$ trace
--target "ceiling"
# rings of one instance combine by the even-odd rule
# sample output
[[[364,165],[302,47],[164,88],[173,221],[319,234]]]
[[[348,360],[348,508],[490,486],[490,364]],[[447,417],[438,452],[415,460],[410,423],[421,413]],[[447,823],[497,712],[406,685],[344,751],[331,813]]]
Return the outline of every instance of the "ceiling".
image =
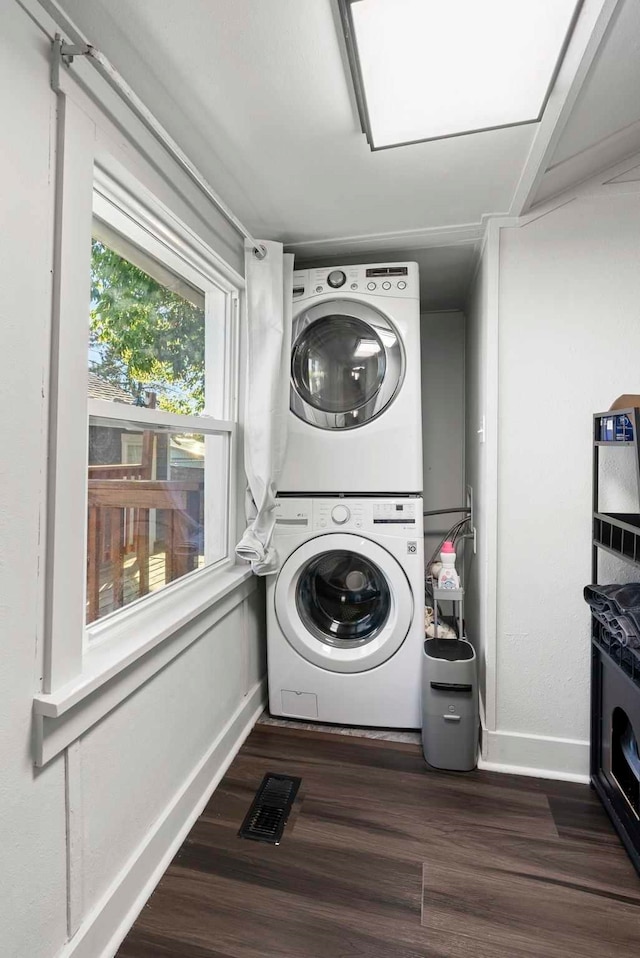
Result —
[[[115,66],[256,237],[285,241],[300,264],[417,259],[421,266],[425,309],[453,308],[463,304],[485,215],[513,212],[519,181],[530,165],[536,138],[546,122],[371,152],[360,128],[334,0],[164,0],[160,6],[156,0],[58,0],[61,6],[86,36]],[[529,205],[640,148],[640,4],[635,0],[584,0],[581,16],[588,22],[599,9],[618,8],[569,115],[562,114],[563,132],[545,152]]]
[[[569,117],[558,144],[551,158],[536,197],[539,202],[640,150],[640,4],[635,0],[623,0],[617,6],[617,10]]]

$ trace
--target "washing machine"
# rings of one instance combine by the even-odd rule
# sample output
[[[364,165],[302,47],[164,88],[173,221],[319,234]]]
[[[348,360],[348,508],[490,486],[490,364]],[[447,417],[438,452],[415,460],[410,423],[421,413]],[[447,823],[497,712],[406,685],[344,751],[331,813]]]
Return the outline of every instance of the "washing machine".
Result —
[[[409,494],[422,492],[422,440],[419,280],[417,263],[404,263],[303,270],[294,272],[290,404],[286,461],[278,483],[279,492],[312,494],[353,493]]]
[[[271,715],[329,723],[394,728],[419,728],[421,723],[420,686],[423,633],[424,581],[422,498],[416,497],[314,498],[287,497],[277,500],[273,543],[279,554],[280,571],[267,579],[267,623],[269,703]]]

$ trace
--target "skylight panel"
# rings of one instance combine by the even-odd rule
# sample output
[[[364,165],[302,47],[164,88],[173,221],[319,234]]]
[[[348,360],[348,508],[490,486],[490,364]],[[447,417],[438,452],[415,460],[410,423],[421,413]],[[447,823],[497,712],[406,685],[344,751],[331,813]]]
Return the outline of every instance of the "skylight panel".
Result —
[[[339,0],[362,123],[372,149],[376,149],[539,121],[564,51],[579,4],[574,0]]]

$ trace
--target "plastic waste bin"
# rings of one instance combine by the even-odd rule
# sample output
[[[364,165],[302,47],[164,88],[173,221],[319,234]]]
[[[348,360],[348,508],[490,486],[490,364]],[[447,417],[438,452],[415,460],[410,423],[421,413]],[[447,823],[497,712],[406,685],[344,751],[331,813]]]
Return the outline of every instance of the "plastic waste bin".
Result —
[[[424,642],[422,669],[422,740],[424,756],[428,764],[436,768],[449,770],[468,771],[476,767],[477,759],[479,725],[477,663],[474,647],[467,640],[439,639],[429,639]]]

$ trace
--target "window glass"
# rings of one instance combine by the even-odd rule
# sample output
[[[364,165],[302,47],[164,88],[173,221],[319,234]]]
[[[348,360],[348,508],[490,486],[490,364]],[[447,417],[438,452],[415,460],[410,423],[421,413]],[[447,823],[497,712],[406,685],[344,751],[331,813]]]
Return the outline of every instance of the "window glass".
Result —
[[[390,610],[390,593],[385,576],[375,564],[363,556],[344,550],[333,550],[322,554],[309,562],[299,578],[296,598],[298,611],[303,621],[316,637],[327,644],[345,647],[364,644],[376,636],[387,621]]]
[[[86,622],[91,623],[227,555],[226,527],[228,506],[229,441],[227,436],[213,433],[203,414],[202,431],[194,432],[192,419],[183,426],[168,423],[167,413],[180,416],[201,416],[205,406],[205,293],[100,219],[95,219],[92,238],[88,397],[109,404],[89,419]],[[218,373],[224,377],[224,355],[220,359]],[[144,407],[148,412],[133,414],[134,407]]]
[[[87,581],[87,623],[91,623],[221,557],[221,550],[211,526],[211,508],[225,508],[224,504],[209,501],[205,509],[205,483],[220,467],[224,455],[225,437],[196,434],[165,427],[148,428],[135,423],[90,417],[89,427]]]
[[[92,245],[89,356],[89,398],[161,409],[177,413],[198,414],[203,411],[205,400],[205,299],[203,293],[102,223],[96,220]]]
[[[345,413],[362,406],[371,400],[379,390],[385,376],[386,362],[384,346],[374,329],[357,318],[331,315],[315,321],[303,332],[293,350],[292,373],[297,393],[309,404],[322,411],[334,413]]]

